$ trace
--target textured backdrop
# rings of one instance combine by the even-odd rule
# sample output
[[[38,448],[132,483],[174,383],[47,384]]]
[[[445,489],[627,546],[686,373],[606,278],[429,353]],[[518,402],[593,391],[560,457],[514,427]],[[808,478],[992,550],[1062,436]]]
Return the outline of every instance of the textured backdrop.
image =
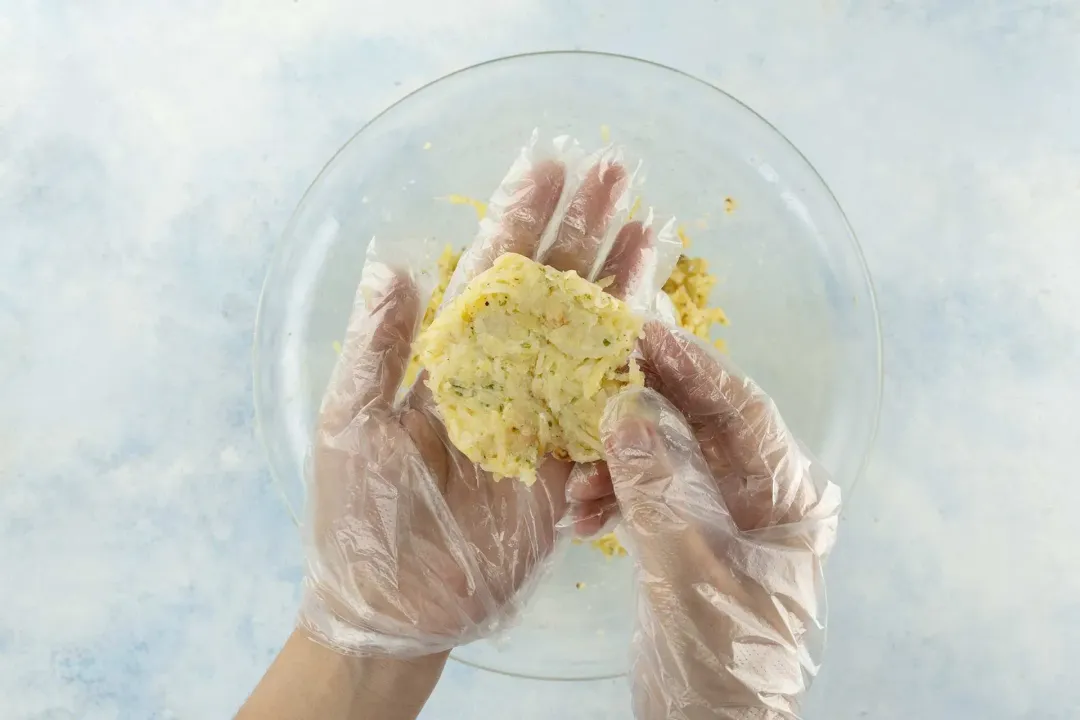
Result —
[[[0,2],[0,719],[214,718],[230,716],[254,684],[291,628],[301,564],[297,539],[254,437],[249,352],[257,295],[274,241],[299,197],[327,158],[367,119],[403,94],[451,70],[500,55],[540,49],[583,48],[635,54],[691,72],[729,91],[777,125],[821,170],[861,238],[878,290],[885,333],[887,378],[880,438],[867,476],[849,505],[830,577],[832,623],[825,670],[810,700],[807,717],[831,720],[1080,718],[1076,657],[1080,639],[1080,489],[1076,469],[1080,428],[1080,5],[1040,0],[657,2],[651,0],[348,2],[344,0],[257,0],[222,2]],[[626,718],[630,704],[622,681],[555,685],[512,680],[451,664],[424,717]]]

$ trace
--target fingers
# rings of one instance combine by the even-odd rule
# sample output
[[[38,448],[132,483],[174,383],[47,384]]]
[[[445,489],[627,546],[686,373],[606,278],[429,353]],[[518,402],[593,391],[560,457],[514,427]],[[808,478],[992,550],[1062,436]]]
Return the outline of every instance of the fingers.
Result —
[[[463,258],[447,292],[447,298],[456,295],[471,278],[489,268],[500,255],[510,252],[536,258],[545,230],[556,212],[566,181],[566,168],[560,161],[546,160],[537,163],[519,179],[517,166],[513,167],[492,198],[490,214],[495,226],[487,232],[482,230],[474,244]],[[604,241],[617,206],[629,183],[629,172],[620,164],[605,157],[591,168],[569,202],[552,242],[541,261],[559,270],[573,270],[588,279],[604,247]],[[643,269],[642,254],[653,242],[653,232],[639,223],[630,223],[621,230],[614,243],[610,260],[602,266],[599,277],[613,276],[609,292],[621,298],[626,296]]]
[[[664,386],[664,395],[682,412],[689,417],[702,416],[733,415],[749,410],[755,412],[763,412],[762,395],[752,383],[734,374],[724,367],[717,357],[683,333],[661,322],[651,321],[645,324],[641,346],[642,352],[653,373]]]
[[[567,497],[572,501],[581,502],[606,498],[613,495],[612,481],[606,463],[597,462],[595,463],[581,464],[576,466],[567,485]]]
[[[566,497],[571,506],[568,516],[561,524],[566,527],[572,527],[574,534],[580,536],[593,536],[600,532],[618,513],[610,476],[606,463],[602,462],[575,464],[566,488]]]
[[[541,261],[559,270],[565,271],[574,270],[579,276],[588,278],[602,249],[604,238],[615,211],[617,202],[624,192],[629,181],[628,172],[622,165],[603,159],[590,170],[570,201],[552,245],[547,251]]]
[[[488,250],[491,262],[500,255],[507,253],[515,253],[530,257],[534,257],[542,234],[552,218],[565,182],[565,169],[562,163],[554,160],[546,160],[539,163],[527,174],[512,203],[508,206],[501,219],[500,232],[493,237]]]
[[[728,534],[733,525],[690,428],[679,412],[653,390],[635,388],[625,391],[609,403],[601,425],[601,433],[613,489],[623,520],[622,526],[629,535],[642,568],[651,576],[676,580],[713,562],[713,550],[702,545],[697,529],[709,528],[721,536]]]
[[[618,517],[618,506],[613,495],[601,500],[595,500],[582,503],[573,506],[571,521],[574,534],[581,538],[590,538],[602,534],[607,530],[613,519]]]
[[[727,440],[727,448],[743,475],[754,475],[773,472],[789,446],[795,444],[771,400],[752,382],[725,366],[714,354],[697,343],[694,339],[659,322],[653,321],[646,324],[641,348],[644,359],[664,395],[696,426],[713,429]]]
[[[519,178],[517,167],[513,167],[492,198],[491,211],[496,224],[488,233],[482,230],[474,244],[459,264],[461,271],[456,274],[447,296],[452,296],[476,275],[488,269],[499,256],[508,253],[517,253],[531,258],[535,256],[545,229],[551,221],[564,187],[566,176],[564,164],[554,160],[545,160],[538,163]]]
[[[650,381],[687,419],[693,427],[713,475],[739,527],[745,530],[798,520],[814,505],[818,495],[809,472],[809,461],[784,423],[772,401],[751,381],[725,365],[717,356],[688,336],[660,322],[653,321],[646,324],[640,345]]]
[[[420,299],[416,287],[408,277],[393,272],[382,265],[365,268],[365,278],[357,292],[354,310],[347,327],[341,354],[321,409],[321,426],[331,433],[340,432],[359,414],[371,406],[391,407],[408,363],[412,339],[420,314]]]
[[[573,463],[546,456],[539,464],[537,470],[537,480],[532,487],[534,497],[538,499],[540,508],[546,508],[550,515],[550,524],[552,529],[565,514],[567,506],[567,484],[574,467]]]
[[[624,226],[617,235],[611,251],[597,277],[602,278],[612,277],[612,283],[605,288],[609,293],[619,299],[626,299],[646,271],[645,262],[645,254],[652,244],[655,236],[651,228],[647,228],[640,222],[635,221]]]
[[[676,468],[666,446],[660,437],[658,425],[661,402],[653,391],[633,389],[626,391],[611,401],[602,420],[601,433],[605,448],[605,454],[614,493],[624,511],[624,520],[631,524],[641,525],[639,514],[643,506],[651,502],[665,502],[665,494],[674,476]]]

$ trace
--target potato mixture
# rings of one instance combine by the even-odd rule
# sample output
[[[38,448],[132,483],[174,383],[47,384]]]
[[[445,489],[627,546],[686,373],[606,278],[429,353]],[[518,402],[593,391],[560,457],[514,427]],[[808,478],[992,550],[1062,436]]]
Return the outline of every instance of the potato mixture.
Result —
[[[679,326],[703,340],[709,341],[713,325],[728,325],[728,320],[722,309],[708,306],[709,295],[717,280],[715,276],[709,273],[707,261],[702,258],[691,258],[681,255],[675,268],[663,287],[674,305]],[[726,350],[722,340],[718,340],[713,343],[721,351]]]
[[[603,456],[598,426],[608,400],[628,385],[643,385],[643,377],[630,355],[642,331],[642,320],[622,302],[573,272],[562,272],[514,253],[500,256],[491,268],[474,278],[434,319],[417,340],[417,353],[451,441],[462,453],[498,478],[515,477],[530,485],[535,480],[537,463],[547,454],[579,462],[597,461]]]
[[[663,286],[664,291],[672,301],[679,326],[703,340],[709,341],[714,325],[728,325],[728,320],[722,309],[709,306],[709,296],[717,281],[716,276],[709,272],[708,263],[704,258],[690,257],[684,254],[679,259],[676,267]],[[448,244],[438,261],[439,281],[425,311],[420,330],[426,329],[434,319],[461,255]],[[405,377],[405,387],[411,386],[421,368],[415,349]],[[727,348],[721,338],[712,342],[722,352]],[[680,234],[685,246],[689,246],[689,239],[682,230]]]
[[[676,312],[676,319],[682,328],[705,340],[709,340],[715,324],[725,325],[729,322],[720,308],[709,307],[709,296],[718,278],[709,272],[707,262],[702,258],[693,258],[684,254],[679,259],[675,269],[662,288],[671,300]],[[438,285],[426,309],[421,328],[426,329],[432,324],[461,255],[448,245],[438,262],[439,278]],[[608,557],[623,556],[627,553],[612,532],[590,542],[594,547]],[[421,367],[415,350],[406,376],[406,387],[413,383]],[[680,229],[679,235],[685,247],[689,247],[690,241],[685,232]],[[714,340],[715,347],[723,351],[725,347],[722,340]]]

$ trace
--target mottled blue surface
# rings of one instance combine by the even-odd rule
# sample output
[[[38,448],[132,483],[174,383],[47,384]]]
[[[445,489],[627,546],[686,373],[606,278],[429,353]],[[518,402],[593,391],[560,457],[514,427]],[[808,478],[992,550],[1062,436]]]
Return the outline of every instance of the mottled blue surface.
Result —
[[[229,716],[253,686],[291,628],[301,563],[297,539],[253,434],[249,348],[258,290],[276,235],[319,167],[367,118],[404,93],[452,69],[491,57],[529,50],[577,47],[636,54],[689,71],[721,86],[772,120],[822,171],[860,235],[877,285],[886,337],[886,394],[878,450],[849,508],[831,570],[832,625],[826,666],[807,716],[831,720],[1080,718],[1080,536],[1077,462],[1080,434],[1080,8],[1074,3],[1033,0],[683,2],[673,11],[649,0],[399,2],[291,1],[72,3],[0,2],[0,719],[208,718]],[[623,683],[545,684],[507,679],[451,664],[424,717],[623,718],[629,714]]]

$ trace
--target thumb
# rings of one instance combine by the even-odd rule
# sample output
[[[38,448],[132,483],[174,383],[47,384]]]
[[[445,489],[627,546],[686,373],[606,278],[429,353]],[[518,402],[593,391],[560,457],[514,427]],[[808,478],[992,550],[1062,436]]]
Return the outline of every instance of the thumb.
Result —
[[[682,414],[663,397],[651,389],[634,388],[623,392],[608,403],[601,425],[601,434],[614,490],[623,519],[623,526],[644,569],[664,575],[671,573],[690,556],[698,553],[697,529],[705,527],[724,532],[733,530],[731,519],[720,493],[714,482],[692,431]]]
[[[320,424],[322,429],[334,434],[341,432],[362,412],[373,407],[389,409],[392,405],[408,364],[412,340],[423,311],[418,288],[410,275],[370,259],[365,265],[346,331],[341,353],[323,399]]]
[[[652,395],[653,391],[634,388],[622,393],[610,402],[601,423],[601,436],[605,447],[607,464],[615,493],[625,517],[629,520],[628,512],[649,501],[662,501],[672,481],[674,470],[667,445],[661,437],[658,425],[663,409],[663,399]]]

